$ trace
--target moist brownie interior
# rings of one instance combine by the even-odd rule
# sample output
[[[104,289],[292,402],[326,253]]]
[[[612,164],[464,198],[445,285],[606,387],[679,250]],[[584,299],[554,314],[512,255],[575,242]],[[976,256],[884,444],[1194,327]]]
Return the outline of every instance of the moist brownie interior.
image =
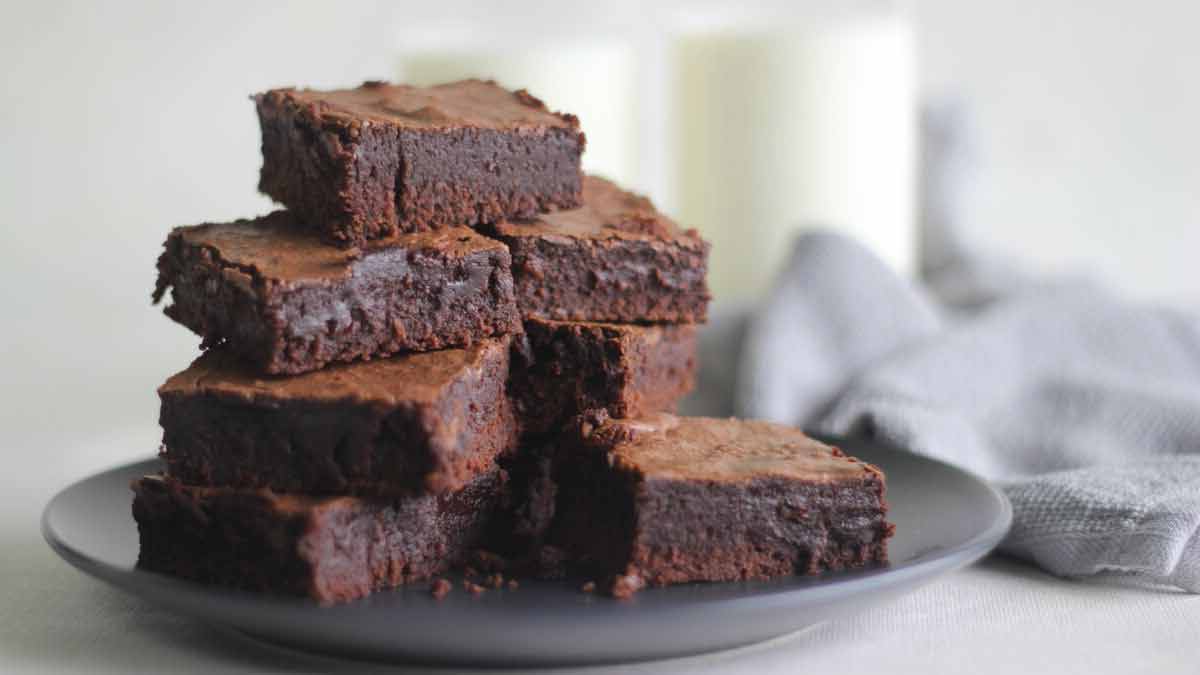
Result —
[[[703,323],[710,297],[705,280],[709,245],[693,230],[682,230],[670,219],[656,211],[647,198],[621,189],[605,179],[589,176],[584,179],[584,204],[581,208],[546,214],[530,220],[501,222],[484,230],[510,245],[517,301],[524,318],[624,322]]]
[[[580,159],[586,142],[574,115],[551,113],[541,101],[524,91],[510,92],[489,81],[466,80],[427,88],[371,82],[354,89],[327,91],[284,89],[270,91],[255,97],[263,135],[260,190],[297,212],[305,222],[339,245],[356,245],[365,240],[456,225],[476,225],[511,218],[526,218],[551,209],[576,207],[580,202]]]
[[[885,480],[880,470],[808,437],[796,429],[761,421],[678,417],[662,414],[635,420],[615,420],[584,424],[585,438],[575,447],[567,445],[556,455],[557,511],[549,540],[567,550],[577,570],[604,580],[604,587],[615,595],[626,595],[647,584],[656,586],[683,582],[752,579],[844,569],[886,560],[886,541],[893,529],[886,521]]]
[[[271,488],[279,491],[324,494],[408,494],[454,490],[492,468],[496,457],[514,449],[518,428],[505,390],[509,360],[509,339],[484,340],[468,348],[421,353],[330,368],[294,377],[260,376],[226,350],[211,350],[160,388],[163,449],[169,474],[189,484]]]
[[[349,251],[323,245],[316,236],[296,228],[294,214],[282,211],[254,220],[176,228],[168,238],[158,264],[159,276],[154,298],[158,302],[170,288],[172,301],[165,313],[203,337],[205,345],[226,344],[265,372],[294,374],[314,370],[332,362],[346,362],[404,351],[442,349],[520,330],[513,293],[509,253],[504,245],[465,228],[398,236]]]
[[[207,583],[249,590],[308,596],[323,604],[354,600],[374,591],[428,578],[463,560],[481,542],[504,491],[505,474],[497,469],[480,475],[455,492],[398,499],[367,499],[343,496],[280,495],[269,491],[183,485],[176,480],[153,476],[135,481],[133,510],[141,540],[138,567]]]
[[[533,320],[525,321],[525,334],[516,338],[510,389],[526,434],[539,434],[557,431],[574,417],[589,410],[604,409],[614,417],[635,417],[642,414],[675,409],[677,402],[692,389],[696,364],[696,331],[694,325],[641,325]]]

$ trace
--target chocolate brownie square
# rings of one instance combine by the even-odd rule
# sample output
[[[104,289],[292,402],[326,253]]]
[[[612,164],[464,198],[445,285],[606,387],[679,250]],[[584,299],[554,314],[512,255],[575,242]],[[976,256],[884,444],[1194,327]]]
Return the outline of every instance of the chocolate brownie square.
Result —
[[[525,434],[535,434],[556,431],[578,414],[594,409],[604,409],[614,417],[631,417],[659,411],[673,411],[677,403],[693,386],[696,364],[696,328],[690,324],[641,325],[533,320],[525,321],[525,334],[515,339],[514,360],[510,388]]]
[[[278,89],[254,96],[261,125],[263,164],[258,188],[299,215],[300,219],[336,244],[353,245],[402,232],[415,232],[456,225],[475,225],[510,218],[526,218],[551,208],[568,208],[580,205],[580,159],[586,143],[575,116],[550,112],[542,102],[524,91],[510,92],[489,81],[466,80],[432,87],[418,87],[369,82],[355,89],[328,91]]]
[[[478,475],[492,469],[496,458],[515,447],[517,427],[505,388],[509,369],[510,349],[508,337],[485,340],[466,348],[422,353],[341,366],[293,377],[259,376],[224,349],[211,350],[160,387],[160,423],[164,431],[161,453],[171,476],[191,485],[223,486],[315,494],[415,494],[456,490]]]
[[[262,372],[295,374],[315,370],[327,364],[390,355],[401,351],[442,349],[521,330],[512,285],[509,254],[504,245],[465,228],[398,236],[349,251],[324,246],[315,235],[297,230],[293,213],[280,211],[256,220],[175,228],[168,237],[158,263],[158,279],[153,298],[157,303],[170,288],[172,302],[164,313],[203,337],[203,347],[224,344]]]
[[[505,221],[485,229],[488,233],[505,242],[511,249],[517,301],[524,318],[591,321],[699,323],[705,321],[710,295],[705,281],[709,246],[694,230],[681,230],[673,221],[656,211],[648,199],[621,189],[600,177],[584,178],[584,207],[552,213],[527,221]]]
[[[894,528],[886,521],[885,478],[881,471],[788,427],[761,421],[677,417],[660,414],[638,420],[602,420],[582,424],[580,442],[560,448],[556,461],[557,511],[548,539],[567,551],[577,572],[602,581],[601,588],[621,597],[644,587],[690,582],[759,579],[857,567],[886,561],[888,539]]]
[[[462,561],[483,537],[503,490],[504,474],[495,469],[480,475],[459,490],[445,494],[392,499],[277,494],[269,490],[190,486],[168,478],[153,476],[134,481],[133,513],[140,535],[139,567],[204,583],[254,591],[305,596],[324,604],[350,601],[380,590],[431,577]]]

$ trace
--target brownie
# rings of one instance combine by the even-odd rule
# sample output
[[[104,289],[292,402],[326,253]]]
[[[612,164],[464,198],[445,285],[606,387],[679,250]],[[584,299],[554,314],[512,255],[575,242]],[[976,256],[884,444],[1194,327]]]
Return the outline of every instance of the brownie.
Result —
[[[349,246],[401,232],[415,232],[456,225],[473,225],[511,218],[526,218],[549,209],[579,206],[581,188],[580,160],[586,143],[576,116],[550,112],[543,103],[523,90],[510,92],[489,81],[466,80],[427,88],[371,82],[354,89],[327,91],[277,89],[255,96],[262,133],[263,164],[258,189],[283,204],[332,242]]]
[[[674,410],[678,400],[692,389],[696,365],[696,328],[690,324],[640,325],[532,320],[525,322],[525,333],[514,340],[514,364],[511,375],[510,388],[525,434],[536,434],[556,431],[576,415],[592,409],[605,409],[612,417],[631,417],[646,413]]]
[[[710,295],[705,281],[709,245],[693,230],[681,230],[672,220],[657,212],[647,198],[622,190],[607,180],[589,176],[584,179],[584,206],[523,221],[507,221],[491,226],[485,231],[505,242],[511,250],[517,301],[524,318],[597,321],[698,323],[705,321]]]
[[[204,583],[242,589],[310,597],[323,604],[350,601],[378,590],[432,577],[465,558],[486,529],[505,479],[498,469],[479,475],[460,490],[445,494],[392,499],[342,496],[323,497],[278,494],[268,490],[189,486],[172,479],[155,476],[135,480],[133,510],[140,536],[139,567]]]
[[[315,370],[329,363],[365,359],[411,350],[429,350],[467,344],[486,337],[520,331],[506,246],[464,227],[399,236],[349,251],[324,246],[316,236],[296,229],[294,215],[281,210],[256,220],[175,228],[168,237],[158,263],[159,276],[153,298],[157,303],[170,288],[172,302],[164,312],[202,337],[205,348],[224,343],[261,372],[294,374]]]
[[[212,349],[160,387],[160,423],[164,431],[161,454],[171,476],[191,485],[223,486],[318,494],[411,494],[454,490],[494,466],[496,457],[515,448],[517,427],[505,388],[510,358],[509,338],[493,338],[467,348],[421,353],[346,365],[293,377],[258,376],[225,349]]]
[[[537,577],[536,565],[530,565],[530,559],[544,543],[556,510],[557,486],[553,474],[554,443],[544,440],[540,442],[524,442],[519,451],[501,457],[499,461],[508,478],[505,491],[483,547],[488,550],[472,563],[476,569],[522,573]]]
[[[581,424],[579,441],[561,446],[556,460],[557,512],[548,540],[566,550],[577,573],[603,581],[601,588],[622,597],[646,585],[657,586],[686,582],[760,579],[797,574],[803,575],[885,562],[892,526],[886,521],[885,480],[882,471],[802,434],[799,430],[763,421],[677,417],[661,413],[637,420],[603,420]]]

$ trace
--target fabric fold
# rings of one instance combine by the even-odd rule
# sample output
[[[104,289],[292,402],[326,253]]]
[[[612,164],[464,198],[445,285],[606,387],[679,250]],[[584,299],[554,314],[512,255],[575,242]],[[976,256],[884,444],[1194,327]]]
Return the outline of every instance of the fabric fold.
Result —
[[[1125,301],[1093,282],[1071,279],[1021,284],[1009,293],[962,293],[978,300],[966,306],[939,302],[929,290],[902,279],[855,241],[829,233],[803,235],[775,289],[749,320],[738,375],[737,413],[795,424],[830,434],[863,434],[967,469],[1002,485],[1014,505],[1014,528],[1002,549],[1065,577],[1120,572],[1199,593],[1200,547],[1195,536],[1200,519],[1200,314]]]

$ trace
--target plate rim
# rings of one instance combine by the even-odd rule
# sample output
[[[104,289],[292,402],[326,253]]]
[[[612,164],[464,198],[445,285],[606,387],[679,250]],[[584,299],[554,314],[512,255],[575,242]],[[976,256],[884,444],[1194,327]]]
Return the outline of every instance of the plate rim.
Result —
[[[995,550],[1011,528],[1013,517],[1011,502],[997,486],[964,469],[933,458],[901,450],[873,439],[839,437],[837,441],[847,447],[855,442],[866,442],[891,452],[908,454],[920,461],[933,463],[953,472],[983,488],[996,510],[996,517],[987,527],[958,543],[903,563],[838,576],[810,586],[784,587],[759,593],[749,593],[701,600],[705,611],[786,609],[802,602],[812,605],[846,597],[866,595],[875,590],[896,588],[914,590],[942,575],[973,564]],[[338,608],[323,607],[304,599],[217,588],[152,572],[112,564],[82,551],[56,531],[52,522],[58,501],[75,489],[113,473],[132,473],[135,467],[156,462],[155,456],[129,461],[90,474],[72,482],[55,492],[43,508],[40,520],[42,536],[52,550],[71,566],[124,592],[204,621],[212,621],[214,617],[190,608],[191,601],[210,599],[219,602],[230,602],[274,612],[304,610],[327,613]],[[504,607],[481,604],[477,605],[480,615],[510,611]],[[482,664],[469,658],[428,660],[432,663]],[[636,612],[639,604],[614,602],[607,607],[626,607]],[[614,659],[583,659],[574,663],[614,663]],[[540,665],[572,663],[562,658],[535,662]],[[148,592],[148,588],[163,588],[180,597]],[[271,638],[255,635],[254,639],[281,645]],[[240,631],[236,622],[226,621],[225,625]],[[645,589],[641,595],[668,589]],[[292,645],[283,643],[284,648],[297,649]],[[627,661],[646,658],[631,656]],[[325,649],[313,653],[330,654]],[[613,616],[611,608],[604,615]],[[398,658],[384,658],[395,663]],[[408,661],[420,662],[420,657]]]

